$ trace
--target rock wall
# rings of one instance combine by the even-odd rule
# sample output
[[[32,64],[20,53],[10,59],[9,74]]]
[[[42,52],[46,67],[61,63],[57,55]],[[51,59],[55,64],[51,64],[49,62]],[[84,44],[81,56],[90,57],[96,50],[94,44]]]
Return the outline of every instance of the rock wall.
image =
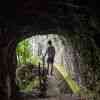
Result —
[[[64,43],[64,48],[60,51],[64,54],[66,54],[65,58],[64,58],[67,65],[66,70],[70,70],[75,76],[75,80],[80,79],[82,84],[83,85],[90,89],[90,90],[98,92],[100,91],[98,88],[99,84],[99,75],[100,67],[99,69],[100,63],[100,58],[99,54],[100,54],[99,50],[100,50],[95,43],[94,39],[92,37],[85,34],[76,34],[76,33],[72,35],[65,35],[68,33],[63,33],[64,38],[65,36],[64,40],[62,39]],[[8,40],[2,41],[4,40],[0,40],[0,89],[0,98],[4,98],[1,100],[6,100],[10,99],[8,97],[10,94],[10,98],[14,98],[15,94],[16,96],[15,81],[16,63],[16,56],[15,52],[16,46],[16,41],[17,39],[12,36],[11,39],[9,36]],[[9,82],[11,89],[8,88],[9,84],[7,87],[7,82]],[[7,77],[9,77],[9,81],[7,81]],[[11,91],[9,95],[7,91]],[[61,47],[62,49],[61,44],[57,44]],[[63,63],[63,61],[59,60],[62,61],[59,63]],[[4,44],[2,44],[3,42]],[[59,51],[59,48],[58,49]]]
[[[100,48],[98,48],[93,38],[93,37],[90,36],[86,34],[76,34],[70,37],[74,51],[76,51],[76,53],[74,57],[76,56],[77,60],[78,60],[78,64],[80,72],[80,74],[82,81],[82,85],[88,89],[93,92],[97,95],[99,96],[99,92],[100,90],[96,88],[100,87],[99,86],[99,73],[98,71],[100,70],[99,65],[100,67]]]
[[[2,40],[1,38],[0,43],[0,99],[3,100],[9,100],[14,99],[15,95],[16,91],[15,93],[16,90],[15,85],[16,87],[15,83],[15,79],[16,65],[16,54],[15,50],[16,46],[16,41],[14,37],[12,38],[8,36],[8,37],[3,38],[4,37],[0,37],[4,39],[6,40]],[[2,36],[4,36],[3,34]]]

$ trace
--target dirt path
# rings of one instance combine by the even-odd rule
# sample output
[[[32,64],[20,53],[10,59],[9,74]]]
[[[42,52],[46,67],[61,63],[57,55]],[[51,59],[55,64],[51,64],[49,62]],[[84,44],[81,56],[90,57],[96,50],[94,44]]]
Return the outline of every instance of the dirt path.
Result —
[[[79,99],[75,96],[71,96],[71,94],[67,95],[69,94],[64,94],[60,93],[59,87],[58,87],[57,83],[58,83],[55,77],[53,76],[48,76],[48,84],[47,93],[47,97],[45,98],[37,98],[39,97],[35,98],[31,96],[26,96],[23,98],[19,100],[81,100]]]
[[[47,96],[51,96],[51,97],[55,96],[59,96],[60,95],[60,91],[57,84],[58,83],[54,76],[48,76],[48,85],[47,92]]]

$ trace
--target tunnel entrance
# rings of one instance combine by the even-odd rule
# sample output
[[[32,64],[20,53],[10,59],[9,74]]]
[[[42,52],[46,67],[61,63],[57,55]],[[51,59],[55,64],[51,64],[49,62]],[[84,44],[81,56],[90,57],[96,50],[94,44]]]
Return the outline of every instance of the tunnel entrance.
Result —
[[[26,84],[25,82],[26,80],[24,80],[24,76],[23,75],[27,76],[27,79],[30,76],[28,75],[29,73],[24,73],[27,72],[28,66],[30,66],[30,68],[33,68],[33,65],[32,64],[34,62],[35,64],[37,62],[40,61],[40,63],[36,64],[37,66],[40,66],[41,64],[40,58],[41,58],[40,53],[41,50],[38,50],[38,52],[34,53],[38,55],[38,57],[35,56],[36,57],[35,60],[31,60],[31,59],[34,59],[34,57],[30,58],[30,53],[22,52],[20,57],[20,55],[18,56],[18,52],[16,52],[17,53],[17,56],[16,56],[15,51],[17,51],[18,49],[15,47],[20,46],[20,44],[19,41],[24,40],[24,41],[22,41],[22,44],[27,46],[26,47],[30,48],[30,46],[28,47],[28,43],[27,40],[24,40],[25,38],[27,38],[31,36],[34,35],[34,37],[37,37],[37,39],[39,41],[39,37],[44,40],[52,39],[52,38],[49,38],[49,35],[50,35],[50,37],[57,37],[52,40],[54,44],[57,43],[55,46],[58,54],[57,57],[55,58],[57,60],[55,61],[56,63],[54,65],[55,65],[55,72],[57,75],[55,75],[56,76],[56,79],[60,77],[60,79],[59,78],[57,83],[59,82],[61,84],[58,85],[60,89],[60,87],[62,87],[60,91],[62,91],[62,93],[66,94],[65,93],[71,93],[71,94],[75,94],[76,95],[78,94],[80,96],[80,95],[83,95],[83,96],[89,95],[93,95],[92,98],[95,94],[92,94],[94,90],[95,91],[94,85],[98,86],[98,84],[92,84],[94,82],[95,83],[96,82],[96,79],[99,79],[99,77],[98,77],[99,73],[97,73],[98,74],[97,77],[94,77],[94,75],[96,75],[96,72],[98,72],[98,66],[99,66],[99,52],[97,47],[93,39],[89,36],[86,35],[86,34],[74,34],[73,36],[72,34],[68,34],[68,33],[62,33],[62,35],[60,33],[55,33],[50,34],[50,33],[36,33],[34,34],[34,33],[25,34],[25,37],[24,34],[19,37],[16,38],[14,37],[11,40],[10,39],[8,45],[4,47],[2,47],[0,54],[2,59],[1,60],[2,62],[0,62],[3,67],[2,67],[0,71],[1,71],[1,84],[0,85],[1,86],[1,91],[4,91],[2,93],[4,93],[6,96],[3,96],[4,98],[14,98],[12,96],[14,96],[15,97],[17,95],[18,97],[21,97],[19,95],[23,96],[22,95],[26,95],[26,93],[30,93],[26,91],[26,93],[23,93],[23,89],[25,88],[23,87],[25,85],[25,86],[30,83],[29,83]],[[15,72],[17,73],[16,67],[19,69],[18,66],[22,66],[22,69],[25,68],[23,72],[24,72],[21,78],[22,78],[21,81],[23,82],[20,84],[20,82],[18,82],[20,80],[17,78],[17,75],[15,76]],[[22,46],[22,50],[24,51],[26,49],[29,52],[25,46]],[[31,91],[33,90],[33,88],[30,88],[31,86],[29,85],[28,90],[30,88]],[[16,64],[16,57],[17,57],[18,61],[17,64]],[[22,59],[22,57],[24,53],[24,57],[23,56],[24,60]],[[29,58],[28,59],[25,58],[27,57],[27,54]],[[43,39],[42,36],[47,39]],[[38,81],[38,78],[36,78],[37,81],[40,82]],[[37,44],[34,41],[35,45]],[[34,52],[37,51],[37,50],[34,50]],[[63,51],[63,54],[60,52]],[[22,85],[21,87],[18,84]],[[32,40],[30,44],[32,44]],[[33,81],[31,85],[33,85]],[[69,91],[65,91],[68,90],[69,87]],[[38,47],[35,47],[35,49]],[[40,57],[39,59],[38,59],[38,57]],[[36,58],[37,58],[38,60],[36,60]],[[31,73],[32,73],[32,70],[31,70]],[[55,80],[54,80],[54,83],[55,83]],[[15,84],[15,81],[16,81],[16,84]],[[22,83],[25,83],[24,85]],[[57,39],[58,41],[56,41]],[[55,40],[56,42],[54,42]],[[61,60],[63,58],[63,60]],[[53,80],[52,78],[51,80]],[[52,86],[54,86],[53,84]],[[46,34],[46,37],[45,34]],[[42,43],[42,42],[39,42]],[[61,48],[61,51],[60,51]],[[33,54],[33,51],[32,51]],[[16,80],[15,77],[16,77]],[[45,77],[48,78],[48,77]],[[88,81],[91,80],[91,81]],[[37,88],[38,86],[36,87]],[[40,44],[38,43],[40,45]]]
[[[80,91],[81,79],[78,67],[76,68],[75,62],[76,63],[73,51],[74,51],[71,42],[69,38],[68,41],[65,37],[57,35],[58,34],[49,34],[47,35],[39,35],[33,36],[29,38],[25,39],[18,44],[16,48],[17,63],[16,74],[16,83],[17,95],[22,95],[26,96],[30,95],[34,97],[41,97],[41,93],[42,93],[42,97],[51,97],[58,96],[66,94],[68,95],[77,94],[77,96]],[[47,68],[48,70],[47,57],[43,58],[45,54],[47,46],[48,46],[47,44],[48,40],[51,40],[56,52],[54,62],[54,71],[53,76],[46,73]],[[41,74],[41,71],[44,71],[45,74]],[[43,84],[41,84],[41,81],[43,81]],[[41,91],[41,87],[45,89],[43,89]],[[45,80],[43,79],[44,77],[45,79]]]
[[[72,83],[70,86],[71,90],[76,90],[77,86],[73,84],[77,83],[80,87],[82,92],[77,95],[82,96],[88,97],[89,100],[100,100],[100,53],[99,36],[100,38],[99,31],[99,20],[100,20],[96,10],[96,2],[92,2],[92,4],[87,2],[83,3],[78,0],[62,0],[64,1],[58,0],[49,0],[49,2],[38,2],[36,3],[32,0],[28,0],[28,2],[26,1],[22,3],[18,2],[17,5],[17,15],[19,15],[15,17],[13,16],[8,16],[12,14],[15,15],[14,11],[12,11],[15,6],[10,7],[9,3],[7,3],[6,7],[8,7],[8,10],[5,10],[3,15],[1,16],[0,17],[0,99],[5,100],[15,100],[16,96],[16,90],[20,87],[17,87],[15,83],[19,83],[17,82],[19,81],[15,82],[15,77],[17,78],[15,74],[16,70],[16,66],[18,69],[18,65],[16,63],[16,46],[20,39],[23,40],[23,38],[27,38],[33,35],[37,35],[50,34],[51,32],[54,34],[62,35],[67,39],[64,39],[68,41],[63,43],[67,46],[64,46],[65,54],[64,62],[64,66],[66,65],[65,69],[59,69],[63,67],[61,63],[58,67],[58,64],[54,65],[56,66],[56,71],[59,73],[56,75],[61,75],[61,79],[65,79],[64,80],[62,83],[59,87],[66,81],[67,85],[63,85],[66,86]],[[75,73],[71,73],[70,77],[67,77],[70,75],[66,75],[66,74],[67,69],[70,72],[74,72]],[[23,60],[26,62],[30,63],[28,62],[31,60]],[[70,71],[70,66],[74,66]],[[74,91],[74,94],[77,94],[76,91]],[[3,6],[5,9],[5,3],[4,1],[4,6]],[[34,7],[35,3],[37,6]],[[7,12],[9,12],[10,10],[11,14]],[[18,63],[20,64],[20,59]],[[26,72],[26,76],[28,76],[27,74]],[[74,89],[73,88],[73,86],[75,86]],[[92,95],[92,99],[90,98]],[[40,66],[39,63],[38,66]]]

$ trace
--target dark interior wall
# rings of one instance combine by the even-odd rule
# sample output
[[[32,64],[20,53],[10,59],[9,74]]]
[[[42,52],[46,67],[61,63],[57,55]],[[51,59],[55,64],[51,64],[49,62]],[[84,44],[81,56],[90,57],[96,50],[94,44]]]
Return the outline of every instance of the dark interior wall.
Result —
[[[12,94],[16,93],[15,92],[14,88],[15,90],[15,80],[14,82],[15,78],[15,74],[16,64],[13,63],[17,60],[14,60],[13,54],[15,50],[12,48],[14,47],[9,47],[5,46],[7,47],[0,47],[0,89],[1,87],[0,92],[0,99],[3,100],[8,100],[8,95],[7,90],[8,92],[7,81],[7,77],[11,78],[10,79],[9,83],[10,81],[9,85],[10,83],[11,88],[12,87],[10,92],[11,92],[11,96],[13,96],[12,97],[16,95],[12,95]],[[11,48],[13,49],[13,50],[12,52]],[[16,55],[15,56],[16,58]]]
[[[0,3],[0,13],[1,11],[0,16],[12,17],[11,16],[15,17],[16,15],[16,11],[15,13],[16,7],[16,0],[1,0]]]
[[[97,0],[91,0],[93,1],[89,0],[35,0],[37,1],[33,0],[21,0],[21,1],[19,0],[15,1],[17,0],[12,0],[8,1],[4,0],[1,0],[0,3],[0,11],[2,16],[21,16],[19,15],[27,14],[31,15],[31,16],[35,14],[40,14],[38,15],[45,13],[43,12],[48,12],[48,7],[50,2],[57,2],[55,3],[59,2],[72,3],[72,5],[77,5],[83,7],[81,6],[88,8],[93,12],[91,13],[96,13],[94,14],[99,15],[99,13],[98,13],[100,9],[99,5],[100,5],[99,1]],[[25,10],[26,12],[26,13],[24,12]]]
[[[10,92],[11,96],[10,94],[11,98],[9,99],[14,98],[16,92],[14,91],[16,90],[15,85],[15,80],[16,64],[16,37],[15,39],[14,35],[8,35],[9,33],[7,27],[5,28],[6,27],[2,24],[0,28],[1,32],[0,30],[0,89],[1,87],[0,92],[0,99],[3,100],[8,100],[8,91],[7,82],[9,82],[10,86],[12,87]],[[10,80],[11,81],[7,81],[7,80],[8,76]]]
[[[19,16],[23,16],[28,15],[29,16],[38,15],[42,14],[41,15],[45,13],[46,13],[48,8],[47,9],[48,1],[49,0],[22,0],[24,1],[17,0],[16,7],[16,15]]]

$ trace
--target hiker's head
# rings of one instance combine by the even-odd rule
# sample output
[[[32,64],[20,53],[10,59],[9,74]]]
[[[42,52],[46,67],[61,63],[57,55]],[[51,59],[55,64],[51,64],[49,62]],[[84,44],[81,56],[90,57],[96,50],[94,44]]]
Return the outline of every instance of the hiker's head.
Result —
[[[48,45],[52,46],[50,45],[52,45],[52,41],[50,39],[48,42]]]

